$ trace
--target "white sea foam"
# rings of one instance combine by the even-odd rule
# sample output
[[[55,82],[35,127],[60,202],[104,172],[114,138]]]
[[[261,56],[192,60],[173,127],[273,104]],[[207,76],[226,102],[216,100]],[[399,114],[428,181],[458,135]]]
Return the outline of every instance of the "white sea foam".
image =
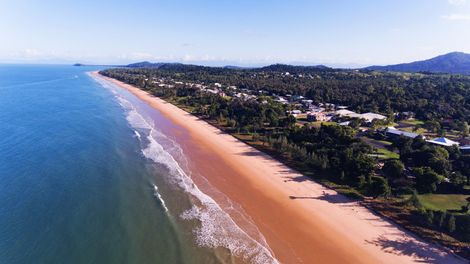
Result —
[[[153,185],[154,189],[154,195],[157,197],[165,211],[166,212],[168,212],[169,211],[161,195],[158,191],[158,187],[155,185]]]
[[[136,130],[134,132],[136,137],[140,140],[141,140],[141,136],[139,132]]]
[[[181,149],[178,144],[167,137],[155,128],[151,120],[146,120],[135,108],[130,102],[118,95],[117,98],[121,106],[126,109],[127,115],[126,119],[133,128],[140,131],[149,143],[142,150],[143,155],[157,164],[163,165],[168,169],[171,176],[169,180],[176,185],[192,196],[198,199],[199,203],[181,214],[181,218],[187,220],[199,220],[200,226],[193,231],[195,232],[197,245],[212,248],[223,247],[228,249],[233,255],[253,263],[278,263],[268,246],[264,241],[264,237],[261,241],[252,238],[231,219],[230,215],[223,210],[212,198],[201,191],[194,183],[190,176],[187,175],[183,169],[186,161]],[[155,185],[155,194],[167,211],[166,205]],[[113,88],[107,85],[107,88]],[[171,153],[177,157],[172,156]]]

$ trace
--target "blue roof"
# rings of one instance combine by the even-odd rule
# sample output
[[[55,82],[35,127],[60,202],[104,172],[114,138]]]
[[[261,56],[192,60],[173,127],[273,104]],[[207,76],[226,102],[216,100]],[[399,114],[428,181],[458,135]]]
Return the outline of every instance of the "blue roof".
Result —
[[[455,145],[459,145],[459,143],[455,141],[453,141],[444,137],[441,137],[430,140],[427,142],[440,145],[449,146]]]

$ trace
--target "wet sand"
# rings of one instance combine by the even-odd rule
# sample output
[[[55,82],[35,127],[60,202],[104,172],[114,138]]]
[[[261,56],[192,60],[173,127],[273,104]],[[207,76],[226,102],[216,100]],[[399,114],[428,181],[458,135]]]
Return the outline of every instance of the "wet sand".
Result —
[[[194,179],[197,186],[210,195],[211,191],[205,180],[231,200],[242,206],[244,211],[253,221],[264,236],[277,259],[284,263],[467,263],[461,259],[447,252],[443,248],[424,242],[386,220],[377,216],[362,206],[310,180],[279,162],[199,119],[176,107],[137,88],[92,72],[96,78],[103,78],[127,90],[157,110],[180,129],[174,135],[177,142],[181,144],[185,154],[191,162],[190,166],[201,176]]]

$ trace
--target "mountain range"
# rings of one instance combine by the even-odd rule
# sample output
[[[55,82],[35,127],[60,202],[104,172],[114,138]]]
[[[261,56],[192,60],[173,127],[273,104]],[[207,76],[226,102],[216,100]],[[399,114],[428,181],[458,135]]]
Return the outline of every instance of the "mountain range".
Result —
[[[409,72],[438,73],[461,74],[470,75],[470,54],[459,52],[452,52],[447,54],[442,55],[426,60],[417,61],[409,63],[381,66],[371,66],[359,69],[360,70],[385,71],[400,72]],[[154,63],[146,61],[125,65],[114,65],[114,67],[143,68],[154,68],[170,70],[184,70],[195,71],[205,69],[219,70],[228,69],[233,70],[248,69],[267,71],[298,73],[312,71],[326,71],[334,69],[323,65],[309,66],[298,66],[282,64],[277,64],[261,67],[242,67],[236,66],[214,67],[177,63]],[[85,65],[77,63],[75,66],[85,66]]]
[[[386,71],[403,72],[421,72],[440,73],[463,74],[470,75],[470,55],[462,52],[454,52],[438,56],[427,60],[417,61],[415,62],[383,66],[371,66],[363,69],[370,70]]]

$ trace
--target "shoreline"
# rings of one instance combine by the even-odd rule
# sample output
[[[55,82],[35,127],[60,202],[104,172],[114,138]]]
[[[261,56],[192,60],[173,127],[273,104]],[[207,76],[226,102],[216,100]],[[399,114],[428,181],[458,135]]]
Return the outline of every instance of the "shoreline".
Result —
[[[412,263],[420,262],[449,263],[465,263],[459,258],[454,256],[438,246],[425,242],[387,220],[378,216],[358,203],[352,201],[290,169],[274,159],[177,107],[151,95],[140,89],[93,72],[92,76],[106,80],[126,90],[158,111],[170,121],[183,129],[188,135],[175,135],[184,142],[183,147],[192,164],[207,181],[230,199],[242,206],[244,210],[253,220],[263,235],[279,261],[283,263]]]

